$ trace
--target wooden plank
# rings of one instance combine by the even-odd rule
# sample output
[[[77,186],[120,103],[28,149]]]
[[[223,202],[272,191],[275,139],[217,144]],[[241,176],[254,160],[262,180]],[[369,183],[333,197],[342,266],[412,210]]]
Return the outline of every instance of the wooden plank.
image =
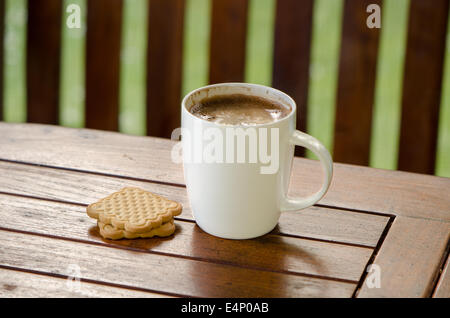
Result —
[[[0,121],[4,120],[3,119],[3,103],[4,105],[3,98],[3,83],[4,79],[3,76],[4,54],[4,41],[0,41]],[[4,39],[5,33],[4,35],[5,17],[5,0],[0,0],[0,39]]]
[[[121,43],[122,10],[123,4],[122,0],[87,0],[87,26],[86,49],[86,104],[85,109],[86,123],[86,127],[114,131],[118,130],[119,100],[120,47]]]
[[[58,124],[59,109],[59,88],[60,66],[61,34],[61,23],[62,1],[58,0],[28,0],[27,42],[26,64],[27,88],[27,121],[39,123]]]
[[[71,263],[79,266],[82,278],[101,282],[119,284],[151,291],[157,291],[173,294],[206,297],[349,297],[353,291],[355,284],[258,270],[173,257],[107,247],[13,232],[0,231],[0,239],[2,243],[0,247],[1,263],[7,266],[58,274],[63,274]]]
[[[398,282],[409,277],[402,276],[403,271],[411,267],[414,271],[421,272],[424,262],[431,264],[422,277],[413,279],[413,284],[417,284],[417,288],[411,290],[414,295],[431,293],[439,266],[432,264],[440,264],[448,237],[449,221],[448,208],[450,199],[447,195],[450,184],[449,179],[402,172],[395,172],[336,164],[334,181],[331,190],[322,202],[327,203],[334,203],[351,208],[374,207],[374,211],[393,211],[397,216],[391,230],[397,229],[393,234],[389,233],[377,255],[375,262],[385,268],[385,264],[392,265],[386,275],[387,279],[391,279]],[[78,167],[90,167],[97,171],[121,171],[116,167],[122,167],[124,172],[137,178],[142,178],[153,175],[162,182],[165,177],[161,170],[169,176],[173,175],[182,180],[176,173],[181,168],[170,161],[170,150],[173,142],[151,138],[125,136],[115,133],[70,129],[50,126],[2,124],[0,128],[2,155],[12,160],[25,160],[46,164],[50,162],[62,165],[66,162],[70,168],[80,164]],[[311,190],[320,183],[320,168],[317,162],[299,158],[294,160],[293,191],[303,193]],[[412,225],[396,223],[402,219],[401,215],[411,215]],[[411,246],[414,250],[418,245],[416,254],[407,249]],[[149,167],[151,162],[156,162],[159,166]],[[403,295],[401,289],[397,295]]]
[[[182,47],[185,0],[150,0],[149,6],[148,39],[147,62],[147,135],[170,138],[173,129],[180,127],[181,78],[182,64]]]
[[[0,192],[30,196],[52,200],[56,200],[87,205],[105,196],[126,186],[137,186],[180,202],[183,206],[183,213],[179,218],[194,221],[185,188],[126,179],[116,178],[91,174],[18,164],[0,161],[0,173],[3,177],[0,181]],[[388,217],[367,214],[355,213],[349,211],[319,207],[311,207],[300,212],[291,212],[282,214],[279,222],[278,229],[274,232],[279,233],[335,242],[375,247],[382,232],[388,221]]]
[[[102,239],[98,231],[95,220],[89,218],[86,214],[85,206],[73,205],[36,199],[24,198],[0,194],[0,219],[4,228],[61,237],[84,242],[90,242],[111,247],[118,246],[151,253],[161,253],[165,255],[180,256],[209,262],[230,264],[244,267],[285,273],[310,275],[357,282],[373,250],[372,249],[349,246],[281,236],[275,234],[267,235],[261,238],[241,241],[221,239],[207,234],[192,222],[176,221],[177,232],[172,236],[166,239],[157,238],[134,240],[123,240],[115,241]]]
[[[371,288],[368,284],[364,283],[357,297],[430,297],[432,291],[450,235],[450,223],[431,220],[427,220],[405,217],[397,217],[394,221],[384,242],[373,263],[380,267],[380,288]]]
[[[407,171],[434,174],[436,151],[438,123],[445,49],[449,4],[449,0],[440,0],[430,1],[412,0],[410,6],[410,13],[403,85],[402,113],[398,165],[398,169]]]
[[[22,124],[0,123],[0,144],[1,152],[0,159],[15,160],[44,165],[49,165],[121,176],[172,183],[184,185],[182,166],[171,161],[171,149],[177,143],[165,139],[131,136],[110,132],[30,124]],[[450,187],[450,179],[397,171],[391,171],[341,164],[334,164],[334,177],[329,191],[319,203],[332,206],[423,218],[450,220],[449,210],[450,200],[448,194]],[[322,181],[320,164],[316,161],[302,158],[295,158],[291,180],[290,192],[294,195],[305,195],[318,190]]]
[[[450,258],[448,254],[447,256],[447,260],[444,266],[441,274],[440,279],[437,284],[435,292],[434,291],[433,297],[438,298],[450,298],[450,268],[449,270]]]
[[[313,1],[311,0],[302,1],[294,0],[277,0],[276,10],[273,73],[273,81],[272,86],[285,92],[293,98],[297,105],[297,130],[306,131],[307,115],[307,100],[309,76],[310,52],[311,44]],[[299,156],[303,156],[305,151],[304,148],[296,147],[295,155]]]
[[[363,210],[390,214],[394,215],[450,221],[449,207],[450,201],[448,194],[450,190],[450,179],[440,177],[396,171],[391,171],[364,167],[339,164],[334,164],[333,179],[329,190],[319,204],[335,206],[350,209]],[[293,195],[305,196],[312,193],[320,188],[320,177],[322,173],[320,165],[317,161],[300,159],[294,161],[290,188]]]
[[[2,152],[0,156],[4,159],[10,159],[31,162],[58,166],[57,161],[61,165],[68,168],[101,172],[117,175],[125,175],[138,178],[147,178],[159,181],[178,183],[184,183],[181,165],[173,163],[170,156],[171,147],[176,143],[167,139],[138,136],[133,137],[118,133],[103,131],[83,129],[73,129],[57,126],[45,126],[29,124],[16,125],[9,123],[0,123],[0,140]],[[97,155],[102,154],[96,160],[91,157]],[[132,169],[134,174],[125,171]],[[23,151],[29,149],[34,151]]]
[[[368,165],[370,144],[375,81],[377,55],[380,29],[367,27],[366,21],[369,14],[365,11],[369,4],[381,5],[381,0],[345,0],[341,48],[335,124],[334,147],[334,161],[363,165]]]
[[[0,297],[11,298],[83,298],[87,297],[97,298],[101,297],[108,298],[137,297],[144,298],[169,297],[161,294],[159,294],[132,290],[128,289],[109,286],[81,281],[73,285],[68,285],[67,280],[61,277],[48,276],[48,275],[18,271],[10,269],[0,268]]]
[[[308,237],[319,239],[330,240],[337,242],[342,242],[352,244],[359,244],[374,247],[376,244],[388,221],[388,217],[384,216],[374,215],[330,208],[314,206],[300,211],[288,212],[282,213],[279,222],[279,229],[281,233],[298,235]]]
[[[212,5],[210,43],[210,54],[209,83],[232,82],[243,82],[244,78],[246,49],[247,18],[248,10],[248,0],[213,0]]]

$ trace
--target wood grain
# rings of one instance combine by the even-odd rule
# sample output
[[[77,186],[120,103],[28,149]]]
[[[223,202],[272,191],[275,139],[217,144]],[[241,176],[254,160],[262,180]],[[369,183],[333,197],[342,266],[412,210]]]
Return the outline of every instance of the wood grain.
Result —
[[[286,93],[292,97],[297,105],[297,130],[306,131],[307,115],[307,100],[309,76],[310,53],[311,43],[313,4],[312,0],[301,1],[295,0],[278,0],[276,8],[275,34],[274,43],[273,80],[272,86]],[[303,156],[305,151],[304,148],[296,147],[295,154],[298,156]]]
[[[42,125],[0,123],[0,144],[1,152],[0,159],[16,160],[43,165],[49,165],[93,172],[180,184],[184,184],[182,166],[171,161],[170,151],[175,142],[165,139],[131,136],[105,131],[84,130]],[[450,187],[450,179],[397,171],[391,171],[341,164],[334,164],[334,176],[330,189],[319,203],[332,206],[423,218],[450,220],[449,210],[450,200],[448,194]],[[322,181],[320,164],[316,161],[302,158],[294,158],[290,190],[293,195],[306,195],[318,190]]]
[[[450,298],[450,268],[449,270],[450,259],[449,255],[447,255],[447,259],[442,271],[439,281],[437,282],[436,289],[433,295],[433,297],[438,298]]]
[[[431,220],[427,220],[405,217],[397,217],[394,221],[374,262],[380,267],[381,273],[381,288],[370,288],[365,282],[359,292],[357,297],[430,297],[436,280],[446,246],[450,236],[450,222],[443,222]]]
[[[0,195],[0,213],[1,227],[11,229],[43,234],[114,247],[130,248],[140,251],[189,258],[208,262],[229,264],[244,267],[293,274],[303,274],[357,282],[372,252],[372,249],[321,242],[312,240],[287,237],[271,234],[257,239],[240,241],[221,239],[207,234],[192,222],[176,221],[177,230],[173,237],[132,240],[123,240],[115,241],[103,239],[99,234],[95,220],[89,218],[86,214],[87,207],[5,195]]]
[[[217,297],[349,297],[354,289],[355,284],[264,271],[178,258],[168,256],[144,253],[57,239],[6,231],[0,231],[0,251],[2,265],[63,275],[70,264],[77,264],[80,268],[82,278],[101,282],[119,284],[151,291],[158,291],[182,295]]]
[[[75,219],[64,219],[73,212],[84,216],[70,208],[85,208],[78,204],[67,204],[48,201],[68,198],[76,203],[76,197],[84,195],[92,189],[97,188],[93,194],[87,194],[88,198],[126,182],[140,183],[182,196],[184,191],[181,167],[169,161],[172,142],[156,138],[127,136],[115,133],[73,129],[32,124],[22,125],[0,123],[0,134],[2,185],[3,189],[23,195],[41,195],[50,199],[43,200],[7,195],[4,211],[12,211],[0,223],[21,229],[0,231],[0,260],[3,265],[58,275],[58,270],[74,258],[81,259],[82,268],[88,268],[85,280],[119,284],[152,291],[157,290],[176,295],[230,295],[237,293],[241,296],[255,295],[272,296],[278,291],[277,296],[346,296],[353,293],[356,284],[345,284],[342,273],[330,271],[339,281],[319,278],[314,273],[313,258],[304,257],[300,263],[287,256],[285,272],[276,271],[285,263],[278,261],[271,265],[255,250],[260,242],[245,243],[244,253],[252,256],[250,264],[236,266],[242,255],[227,251],[227,245],[204,240],[202,234],[191,221],[177,220],[179,233],[187,233],[195,247],[185,248],[186,254],[175,256],[157,249],[169,246],[165,242],[157,245],[131,246],[112,245],[108,242],[80,239],[75,243],[73,238],[54,236],[50,231],[64,231],[69,234]],[[389,213],[396,216],[389,231],[374,255],[374,263],[382,267],[381,289],[371,289],[363,282],[357,295],[361,297],[418,297],[431,296],[435,286],[445,280],[445,274],[437,281],[450,236],[449,196],[450,179],[403,172],[395,172],[340,164],[336,164],[334,180],[330,191],[320,203],[339,207],[317,206],[299,213],[283,214],[289,217],[305,214],[314,219],[314,213],[336,213],[336,221],[346,215],[351,219],[355,214],[386,219],[377,213]],[[307,193],[320,185],[320,167],[316,161],[295,158],[290,192]],[[292,251],[301,246],[306,254],[320,260],[331,252],[319,252],[312,244],[322,247],[328,243],[316,238],[303,245],[306,239],[278,233],[291,224],[291,220],[281,218],[278,230],[263,238],[270,247],[286,244],[285,238],[295,240]],[[50,230],[39,222],[51,220],[46,214],[47,206],[63,205],[58,212],[51,213],[64,220]],[[111,268],[115,263],[125,268],[118,280],[111,276],[103,277],[106,267]],[[165,264],[160,277],[141,269],[139,263],[149,265]],[[62,167],[60,169],[13,163],[3,160],[17,160]],[[100,262],[93,256],[100,254],[113,263]],[[98,237],[93,226],[86,235]],[[168,270],[172,268],[180,269],[173,278]],[[198,260],[189,255],[202,255],[210,258]],[[335,268],[343,268],[341,261],[337,257]],[[223,264],[216,263],[223,253],[225,260]],[[248,282],[248,277],[256,278],[257,284]],[[46,206],[38,207],[36,201],[45,202]],[[83,190],[74,189],[75,184],[82,185]],[[181,246],[192,243],[185,238]],[[97,186],[101,181],[106,182],[104,187]],[[177,184],[156,184],[169,181]],[[358,247],[349,245],[344,247],[353,249]],[[291,255],[287,249],[283,255]],[[265,265],[271,269],[261,270]]]
[[[86,48],[86,103],[85,107],[86,127],[114,131],[118,130],[119,100],[120,47],[121,43],[122,10],[123,4],[123,0],[87,0],[87,25]]]
[[[0,192],[16,194],[80,204],[89,204],[126,186],[136,186],[172,199],[182,203],[183,211],[179,218],[192,221],[193,218],[185,188],[139,181],[116,178],[92,174],[4,162],[0,162],[0,173],[3,177],[0,181]],[[388,217],[367,214],[353,213],[348,211],[321,207],[311,207],[300,212],[282,213],[276,232],[288,235],[293,235],[315,239],[342,243],[375,247],[382,232],[387,223]]]
[[[59,89],[60,67],[61,35],[61,25],[62,1],[58,0],[28,0],[28,6],[26,68],[27,112],[27,121],[38,123],[57,124],[59,113]]]
[[[137,297],[142,298],[168,297],[169,296],[154,293],[137,291],[133,290],[80,281],[78,285],[68,285],[76,287],[68,287],[66,278],[60,277],[55,277],[43,274],[31,273],[9,269],[0,268],[0,297],[11,298],[93,298],[97,298],[101,297],[108,298]]]
[[[213,0],[212,5],[210,43],[209,83],[232,82],[243,82],[244,78],[246,51],[247,18],[248,10],[248,0]]]
[[[402,113],[400,135],[398,166],[399,170],[433,174],[435,163],[442,78],[443,71],[449,4],[449,0],[438,0],[430,1],[412,0],[410,6],[410,13],[403,85]]]
[[[367,0],[346,0],[344,7],[343,27],[339,71],[335,124],[334,145],[334,161],[363,165],[368,165],[369,157],[371,131],[377,56],[380,29],[367,27],[366,20],[369,15],[366,11],[367,6],[371,4],[381,5],[381,1]]]
[[[148,39],[147,62],[147,135],[162,137],[170,137],[173,129],[180,127],[181,78],[182,62],[182,47],[185,0],[150,0],[149,5]]]
[[[390,214],[400,216],[408,216],[420,218],[450,221],[450,216],[449,212],[450,200],[448,193],[450,189],[450,179],[440,177],[370,168],[357,166],[334,164],[334,173],[332,183],[325,197],[318,203],[350,209],[363,210]],[[302,160],[294,160],[293,172],[290,189],[293,195],[306,195],[320,188],[320,183],[319,179],[322,173],[319,163],[311,160]]]

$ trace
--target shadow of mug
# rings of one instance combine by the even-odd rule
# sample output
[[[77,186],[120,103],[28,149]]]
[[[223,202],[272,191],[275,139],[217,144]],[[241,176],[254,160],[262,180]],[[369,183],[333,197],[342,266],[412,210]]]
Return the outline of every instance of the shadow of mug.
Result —
[[[201,272],[193,263],[190,268],[190,272],[196,291],[199,295],[213,297],[297,297],[302,295],[301,272],[301,268],[306,269],[310,272],[322,273],[326,271],[321,261],[300,246],[300,240],[277,235],[278,229],[276,228],[270,233],[258,238],[247,240],[234,240],[219,238],[208,234],[196,225],[192,230],[190,245],[192,255],[202,255],[208,258],[209,265],[206,271]],[[322,286],[317,286],[317,297]],[[325,283],[322,288],[327,288]]]

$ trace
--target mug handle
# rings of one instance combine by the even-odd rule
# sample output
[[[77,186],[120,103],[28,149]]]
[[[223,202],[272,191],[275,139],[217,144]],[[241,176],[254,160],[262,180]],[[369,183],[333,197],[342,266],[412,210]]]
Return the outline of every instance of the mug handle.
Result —
[[[305,198],[290,198],[285,196],[281,204],[281,212],[299,210],[313,205],[323,197],[329,188],[331,182],[333,171],[333,162],[330,154],[323,144],[313,137],[297,130],[293,132],[293,133],[289,141],[290,143],[298,146],[302,146],[312,151],[319,159],[325,173],[324,182],[321,189],[317,192]]]

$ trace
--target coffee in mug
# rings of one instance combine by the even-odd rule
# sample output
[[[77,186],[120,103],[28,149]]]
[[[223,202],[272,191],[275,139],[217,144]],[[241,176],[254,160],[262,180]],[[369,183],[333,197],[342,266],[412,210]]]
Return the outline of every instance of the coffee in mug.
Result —
[[[190,108],[190,112],[199,118],[225,125],[241,125],[246,126],[258,124],[270,123],[285,117],[291,112],[291,108],[274,101],[269,100],[261,97],[244,95],[239,94],[233,95],[225,95],[206,98],[197,103]]]
[[[182,147],[185,183],[193,215],[198,226],[208,233],[220,237],[232,239],[247,239],[263,235],[273,230],[282,212],[302,209],[311,206],[323,197],[330,184],[333,170],[331,156],[324,146],[315,138],[296,129],[296,105],[293,99],[286,94],[276,89],[260,85],[241,83],[225,83],[207,86],[197,89],[185,96],[182,102]],[[305,198],[292,198],[287,195],[293,160],[295,146],[302,146],[311,150],[320,159],[324,172],[324,183],[319,191]]]

